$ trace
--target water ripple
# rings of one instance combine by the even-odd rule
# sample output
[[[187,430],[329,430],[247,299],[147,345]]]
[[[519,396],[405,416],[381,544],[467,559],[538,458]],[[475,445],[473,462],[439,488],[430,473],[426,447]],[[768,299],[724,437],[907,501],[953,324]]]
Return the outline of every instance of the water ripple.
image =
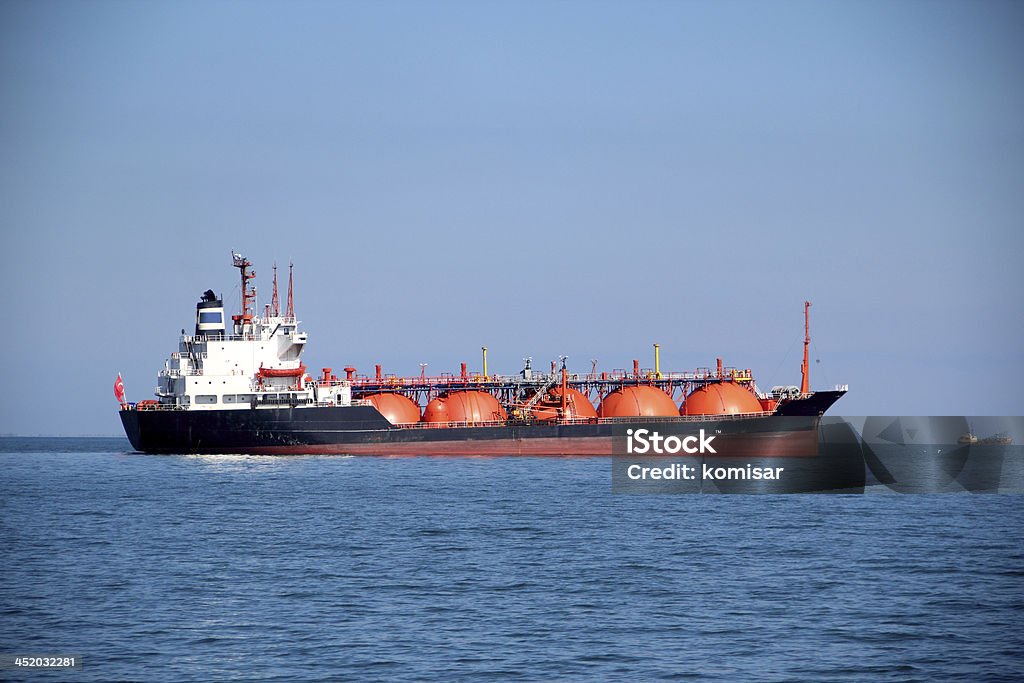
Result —
[[[600,459],[274,458],[239,456],[156,457],[124,454],[120,440],[0,441],[0,549],[0,626],[4,651],[80,651],[87,665],[75,680],[503,680],[856,681],[1013,680],[1024,666],[1024,557],[1020,545],[1023,498],[1012,496],[615,496],[610,493],[610,462]],[[31,680],[59,680],[45,673]]]

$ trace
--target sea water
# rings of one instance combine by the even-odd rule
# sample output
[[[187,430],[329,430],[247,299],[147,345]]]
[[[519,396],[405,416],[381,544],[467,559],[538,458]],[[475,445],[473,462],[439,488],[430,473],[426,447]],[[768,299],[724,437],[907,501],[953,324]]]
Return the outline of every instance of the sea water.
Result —
[[[781,496],[613,495],[610,458],[572,458],[151,456],[133,453],[124,439],[4,439],[0,442],[0,653],[77,653],[83,668],[60,672],[0,670],[2,680],[162,681],[205,680],[557,680],[854,681],[1019,680],[1024,674],[1024,497],[1013,495],[787,495]]]

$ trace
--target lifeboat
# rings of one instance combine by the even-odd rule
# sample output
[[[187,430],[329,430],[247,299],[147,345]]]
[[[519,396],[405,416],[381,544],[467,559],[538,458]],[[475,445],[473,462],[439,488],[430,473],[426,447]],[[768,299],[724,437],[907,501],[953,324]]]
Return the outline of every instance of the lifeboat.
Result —
[[[305,374],[307,369],[305,365],[301,365],[296,368],[285,368],[281,369],[275,368],[266,368],[261,366],[258,371],[261,378],[295,377],[299,377]]]

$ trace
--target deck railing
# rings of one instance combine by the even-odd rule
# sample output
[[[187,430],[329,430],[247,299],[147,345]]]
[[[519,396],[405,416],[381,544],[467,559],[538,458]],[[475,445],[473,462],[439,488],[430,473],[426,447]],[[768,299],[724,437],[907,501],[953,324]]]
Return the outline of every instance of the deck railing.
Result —
[[[653,424],[703,422],[711,420],[718,421],[729,421],[774,416],[772,411],[760,411],[762,412],[718,415],[640,416],[597,418],[577,418],[531,422],[512,420],[499,420],[479,421],[402,423],[394,426],[403,429],[463,428],[470,427],[500,427],[520,425],[550,424],[561,425],[592,424]]]
[[[562,425],[595,424],[652,424],[702,422],[711,420],[718,421],[729,421],[771,416],[775,413],[769,411],[716,415],[641,416],[556,419],[548,421],[497,420],[402,423],[394,425],[395,428],[408,429],[466,428],[475,427],[502,427],[520,425],[549,424]],[[164,411],[207,410],[189,405],[162,404],[158,402],[141,401],[122,405],[122,409],[145,411],[149,410]],[[271,406],[275,407],[302,406],[333,407],[333,402],[314,402],[311,398],[295,401],[283,399],[257,401],[256,406]],[[368,400],[354,399],[350,405],[357,406],[371,406],[372,402]],[[233,404],[235,409],[249,408],[252,403],[243,401]]]

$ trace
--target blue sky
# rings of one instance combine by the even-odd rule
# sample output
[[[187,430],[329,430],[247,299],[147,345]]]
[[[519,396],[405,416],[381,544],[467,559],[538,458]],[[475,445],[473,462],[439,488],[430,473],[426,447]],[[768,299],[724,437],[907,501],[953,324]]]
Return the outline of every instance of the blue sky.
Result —
[[[1024,252],[1024,5],[1011,2],[364,2],[97,2],[0,3],[0,240],[0,280],[10,323],[0,356],[0,434],[119,434],[111,383],[120,370],[132,401],[150,397],[156,374],[207,287],[237,306],[238,289],[228,253],[237,248],[256,262],[262,297],[269,297],[270,263],[295,261],[297,309],[310,335],[306,364],[405,373],[455,371],[462,359],[479,369],[479,346],[488,345],[492,369],[514,373],[528,354],[540,365],[564,352],[574,370],[651,364],[651,342],[663,344],[663,365],[677,370],[712,365],[718,354],[729,364],[753,368],[761,387],[799,382],[802,300],[812,299],[813,387],[850,383],[836,414],[1022,414],[1024,375],[1021,257]]]

